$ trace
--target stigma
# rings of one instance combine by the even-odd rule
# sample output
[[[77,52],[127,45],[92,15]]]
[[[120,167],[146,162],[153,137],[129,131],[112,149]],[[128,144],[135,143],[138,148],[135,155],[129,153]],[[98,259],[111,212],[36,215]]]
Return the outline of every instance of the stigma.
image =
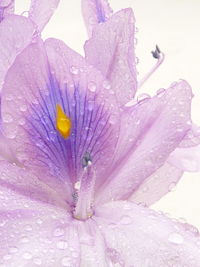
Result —
[[[64,139],[66,139],[70,136],[71,128],[71,122],[70,118],[66,115],[61,106],[62,105],[57,104],[56,107],[56,126],[57,130]]]

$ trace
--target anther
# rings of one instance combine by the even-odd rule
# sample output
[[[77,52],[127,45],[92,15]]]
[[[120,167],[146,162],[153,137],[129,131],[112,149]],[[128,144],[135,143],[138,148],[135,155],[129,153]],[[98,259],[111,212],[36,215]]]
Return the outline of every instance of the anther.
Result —
[[[155,59],[159,59],[161,54],[161,50],[159,48],[157,44],[156,47],[155,51],[151,51],[152,54]]]

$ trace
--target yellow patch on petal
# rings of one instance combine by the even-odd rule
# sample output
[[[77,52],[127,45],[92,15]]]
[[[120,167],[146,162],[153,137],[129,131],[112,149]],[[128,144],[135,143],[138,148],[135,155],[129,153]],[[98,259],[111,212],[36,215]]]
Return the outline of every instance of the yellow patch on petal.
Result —
[[[58,103],[56,106],[56,127],[58,131],[61,135],[62,137],[66,139],[70,136],[71,126],[71,121],[69,117],[67,117],[67,116],[64,112],[62,108]]]

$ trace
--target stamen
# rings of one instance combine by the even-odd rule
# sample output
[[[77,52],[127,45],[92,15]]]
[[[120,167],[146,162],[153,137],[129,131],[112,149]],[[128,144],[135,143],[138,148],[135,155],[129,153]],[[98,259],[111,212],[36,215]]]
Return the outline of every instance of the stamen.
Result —
[[[165,57],[164,52],[163,54],[157,45],[156,46],[156,50],[151,52],[154,58],[158,60],[157,61],[155,65],[153,67],[142,79],[138,84],[138,89],[142,87],[142,86],[151,76],[159,67],[163,62]]]
[[[56,127],[58,131],[61,135],[65,139],[69,137],[71,129],[71,121],[69,117],[67,117],[67,116],[64,112],[62,108],[58,103],[56,106]]]

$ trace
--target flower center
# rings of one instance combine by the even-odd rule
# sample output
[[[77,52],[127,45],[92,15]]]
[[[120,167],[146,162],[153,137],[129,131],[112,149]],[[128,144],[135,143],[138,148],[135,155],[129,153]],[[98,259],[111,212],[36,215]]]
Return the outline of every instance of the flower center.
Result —
[[[82,172],[80,176],[74,186],[73,202],[73,209],[72,213],[74,218],[80,220],[85,220],[91,217],[93,214],[92,204],[94,195],[94,188],[96,176],[95,173],[94,168],[92,165],[92,161],[91,156],[89,152],[86,152],[82,158]],[[66,139],[70,136],[72,125],[70,118],[66,115],[61,106],[61,105],[57,104],[56,107],[56,128],[57,130],[64,139]]]

